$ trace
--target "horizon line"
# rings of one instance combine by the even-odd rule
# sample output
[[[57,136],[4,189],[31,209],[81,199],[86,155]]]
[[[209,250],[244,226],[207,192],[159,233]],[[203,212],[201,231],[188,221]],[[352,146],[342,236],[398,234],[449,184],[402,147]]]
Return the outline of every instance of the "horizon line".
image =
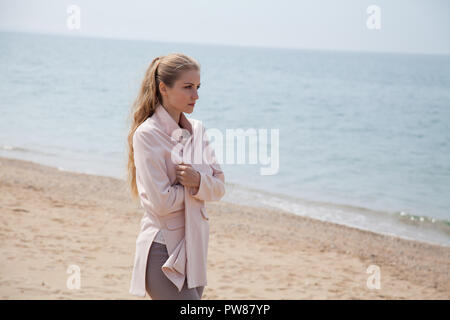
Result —
[[[218,46],[235,48],[264,49],[310,51],[337,52],[342,53],[362,53],[385,54],[416,55],[448,56],[450,56],[450,52],[446,53],[442,52],[429,52],[407,51],[363,50],[365,49],[346,49],[324,48],[312,48],[292,47],[257,45],[248,45],[224,43],[187,42],[154,40],[146,38],[132,38],[108,36],[93,34],[95,35],[86,35],[52,32],[29,30],[5,29],[0,28],[0,32],[5,33],[15,33],[24,34],[67,37],[70,38],[99,39],[123,41],[129,41],[148,42],[170,44],[183,44],[188,45],[211,46]]]

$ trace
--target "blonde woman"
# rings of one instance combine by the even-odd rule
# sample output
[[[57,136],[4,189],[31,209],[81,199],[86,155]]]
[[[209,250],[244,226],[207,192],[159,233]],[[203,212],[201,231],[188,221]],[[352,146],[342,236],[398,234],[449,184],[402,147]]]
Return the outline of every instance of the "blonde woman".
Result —
[[[139,199],[144,212],[140,226],[140,231],[136,241],[136,249],[130,289],[131,294],[145,297],[146,291],[152,299],[178,299],[201,300],[203,289],[207,284],[206,273],[209,232],[209,219],[205,206],[205,201],[219,201],[225,193],[224,173],[215,159],[214,151],[210,145],[201,121],[187,118],[184,114],[193,112],[200,85],[200,66],[196,60],[183,54],[175,53],[153,59],[147,70],[138,95],[133,105],[131,127],[128,137],[129,152],[128,167],[128,177],[132,196]]]

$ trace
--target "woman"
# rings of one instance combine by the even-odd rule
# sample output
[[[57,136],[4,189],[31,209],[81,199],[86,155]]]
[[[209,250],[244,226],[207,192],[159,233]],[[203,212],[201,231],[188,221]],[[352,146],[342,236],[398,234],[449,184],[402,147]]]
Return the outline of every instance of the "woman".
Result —
[[[210,145],[201,121],[193,119],[187,119],[183,112],[192,113],[198,96],[197,90],[200,86],[200,65],[193,59],[183,54],[170,54],[155,58],[148,68],[133,107],[131,131],[128,136],[129,153],[128,166],[128,175],[132,196],[139,199],[144,211],[140,232],[136,241],[136,251],[130,289],[130,293],[143,297],[147,291],[152,299],[185,299],[200,300],[207,282],[206,277],[207,254],[209,235],[209,219],[205,206],[205,201],[219,201],[225,193],[224,174],[215,158],[214,151]],[[192,153],[201,155],[200,161],[192,161]]]

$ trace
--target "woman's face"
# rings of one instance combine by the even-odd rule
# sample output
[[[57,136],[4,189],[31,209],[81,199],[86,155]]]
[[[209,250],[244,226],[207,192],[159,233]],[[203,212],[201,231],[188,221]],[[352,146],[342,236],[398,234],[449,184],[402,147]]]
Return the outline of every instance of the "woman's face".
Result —
[[[200,72],[197,70],[190,70],[182,73],[179,79],[175,82],[173,87],[171,89],[163,83],[160,83],[160,91],[163,97],[163,105],[167,108],[178,110],[178,111],[188,113],[192,113],[194,109],[194,105],[197,99],[199,98],[198,93],[198,89],[200,86]]]

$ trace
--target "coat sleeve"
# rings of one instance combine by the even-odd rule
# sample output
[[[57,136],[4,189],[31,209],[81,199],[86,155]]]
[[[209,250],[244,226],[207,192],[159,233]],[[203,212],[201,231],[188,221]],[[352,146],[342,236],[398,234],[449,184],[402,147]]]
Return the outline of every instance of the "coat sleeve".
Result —
[[[141,203],[145,210],[160,216],[164,216],[183,209],[185,205],[184,201],[185,197],[184,190],[184,186],[180,184],[171,185],[169,178],[167,174],[167,169],[165,161],[162,155],[160,144],[152,133],[136,131],[133,137],[134,160],[136,169],[136,180]]]
[[[199,200],[206,201],[218,201],[224,196],[225,192],[225,182],[224,173],[221,168],[215,157],[215,153],[203,128],[202,127],[204,140],[204,148],[207,148],[211,156],[209,160],[210,160],[210,164],[209,164],[213,171],[213,174],[211,175],[200,172],[200,176],[201,175],[199,188],[189,188],[190,194],[195,198]]]

